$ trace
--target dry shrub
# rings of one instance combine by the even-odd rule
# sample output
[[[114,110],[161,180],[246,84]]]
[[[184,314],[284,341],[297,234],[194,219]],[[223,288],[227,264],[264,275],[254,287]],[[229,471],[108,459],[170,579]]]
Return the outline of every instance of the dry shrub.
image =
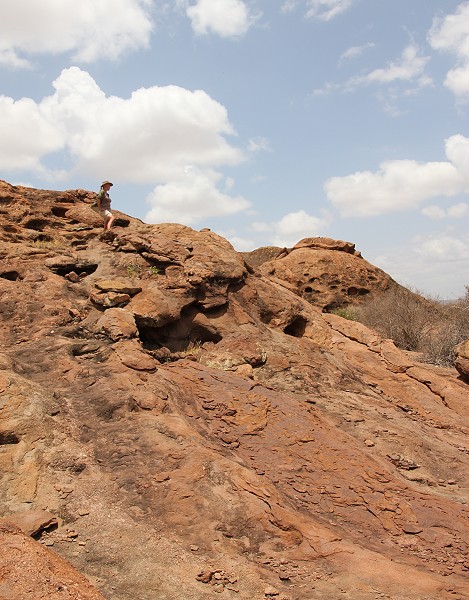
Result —
[[[455,357],[454,352],[455,346],[461,342],[469,339],[469,287],[466,285],[466,296],[462,300],[449,304],[440,304],[440,317],[430,334],[424,341],[422,349],[426,357],[429,362],[442,365],[453,365]]]
[[[399,348],[422,353],[424,360],[438,365],[452,365],[454,361],[454,347],[460,342],[469,338],[469,285],[466,289],[466,297],[458,302],[447,304],[427,298],[421,294],[396,285],[380,295],[375,295],[355,310],[357,320],[379,332],[383,337],[391,338]]]

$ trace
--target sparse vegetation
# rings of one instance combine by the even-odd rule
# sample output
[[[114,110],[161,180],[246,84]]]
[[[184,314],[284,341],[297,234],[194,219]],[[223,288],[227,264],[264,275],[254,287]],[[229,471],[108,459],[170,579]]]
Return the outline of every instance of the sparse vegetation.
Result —
[[[153,265],[147,268],[138,263],[134,262],[126,265],[126,272],[128,277],[137,277],[139,278],[148,276],[152,277],[161,274],[161,270],[157,267]]]
[[[154,265],[151,265],[149,269],[149,273],[152,277],[153,276],[157,275],[161,273],[160,269]]]
[[[371,298],[360,306],[352,309],[343,309],[335,313],[346,318],[352,318],[377,331],[383,336],[392,339],[400,349],[420,352],[425,360],[434,364],[448,366],[454,363],[454,347],[460,342],[469,338],[469,286],[466,286],[466,296],[459,301],[451,303],[443,303],[437,300],[426,298],[421,294],[397,286],[384,293]]]
[[[56,238],[49,239],[37,239],[33,241],[33,245],[38,248],[44,250],[57,250],[66,246],[64,240]]]
[[[126,270],[128,277],[140,277],[140,276],[142,272],[142,266],[136,263],[131,263],[126,266]]]
[[[333,310],[332,312],[337,315],[345,319],[350,320],[355,320],[355,321],[359,320],[357,317],[357,310],[352,307],[348,307],[346,308],[338,308]]]
[[[193,340],[195,341],[190,341],[187,347],[184,351],[180,352],[184,355],[190,355],[195,356],[199,355],[202,352],[203,348],[203,342],[199,340]]]

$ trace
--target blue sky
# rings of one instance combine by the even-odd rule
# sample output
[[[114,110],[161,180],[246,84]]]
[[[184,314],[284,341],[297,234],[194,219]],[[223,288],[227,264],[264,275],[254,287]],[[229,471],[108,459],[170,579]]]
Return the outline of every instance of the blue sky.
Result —
[[[238,251],[269,245],[291,246],[304,237],[323,236],[354,242],[365,258],[405,285],[442,299],[462,297],[469,282],[469,1],[435,0],[106,0],[3,0],[0,28],[0,177],[12,183],[52,189],[98,189],[102,179],[113,180],[112,207],[151,223],[180,222],[197,229],[208,227],[230,240]]]

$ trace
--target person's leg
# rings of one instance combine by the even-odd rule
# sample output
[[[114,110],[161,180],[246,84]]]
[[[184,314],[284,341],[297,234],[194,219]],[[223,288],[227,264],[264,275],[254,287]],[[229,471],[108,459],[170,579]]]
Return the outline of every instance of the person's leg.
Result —
[[[114,218],[112,214],[109,210],[105,210],[103,215],[104,219],[104,231],[106,231],[110,229],[114,220]]]
[[[114,220],[114,216],[112,215],[107,217],[104,226],[104,230],[106,231],[111,229],[112,224]]]

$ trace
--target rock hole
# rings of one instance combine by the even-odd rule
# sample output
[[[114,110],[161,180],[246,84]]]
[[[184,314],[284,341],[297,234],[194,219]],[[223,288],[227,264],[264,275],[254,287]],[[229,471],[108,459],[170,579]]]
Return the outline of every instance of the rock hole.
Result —
[[[307,321],[303,316],[298,316],[289,324],[283,330],[285,334],[295,337],[300,338],[304,335],[307,323]]]
[[[177,320],[160,327],[156,327],[148,322],[145,318],[135,317],[140,340],[146,350],[155,350],[161,348],[166,348],[173,352],[182,352],[195,345],[200,346],[207,342],[211,342],[216,344],[223,339],[221,335],[214,324],[207,320],[203,323],[197,321],[197,316],[201,313],[194,305],[181,310],[181,318]]]
[[[4,431],[5,432],[0,432],[0,445],[17,444],[18,444],[20,440],[18,436],[12,432]]]
[[[64,277],[69,274],[73,272],[78,273],[84,277],[93,273],[97,270],[98,266],[97,264],[73,263],[64,263],[62,264],[48,265],[48,268],[57,274]]]
[[[354,287],[352,286],[347,289],[347,294],[350,296],[361,296],[369,294],[369,290],[364,288],[360,288]]]
[[[43,231],[43,230],[49,222],[47,219],[33,218],[23,224],[25,228],[38,231]]]
[[[5,232],[10,233],[17,233],[20,231],[17,227],[10,225],[6,224],[3,228]]]
[[[269,325],[272,320],[274,316],[274,313],[267,309],[263,309],[265,310],[261,310],[259,315],[261,320],[264,324]]]
[[[58,217],[63,218],[65,217],[67,212],[70,208],[70,207],[57,206],[53,206],[51,209],[51,213],[55,216]]]
[[[114,222],[114,226],[124,227],[123,228],[130,226],[130,219],[124,218],[125,217],[116,216]]]
[[[18,272],[13,270],[11,271],[6,271],[0,274],[0,277],[7,280],[13,281],[17,281],[21,279],[21,278]]]

